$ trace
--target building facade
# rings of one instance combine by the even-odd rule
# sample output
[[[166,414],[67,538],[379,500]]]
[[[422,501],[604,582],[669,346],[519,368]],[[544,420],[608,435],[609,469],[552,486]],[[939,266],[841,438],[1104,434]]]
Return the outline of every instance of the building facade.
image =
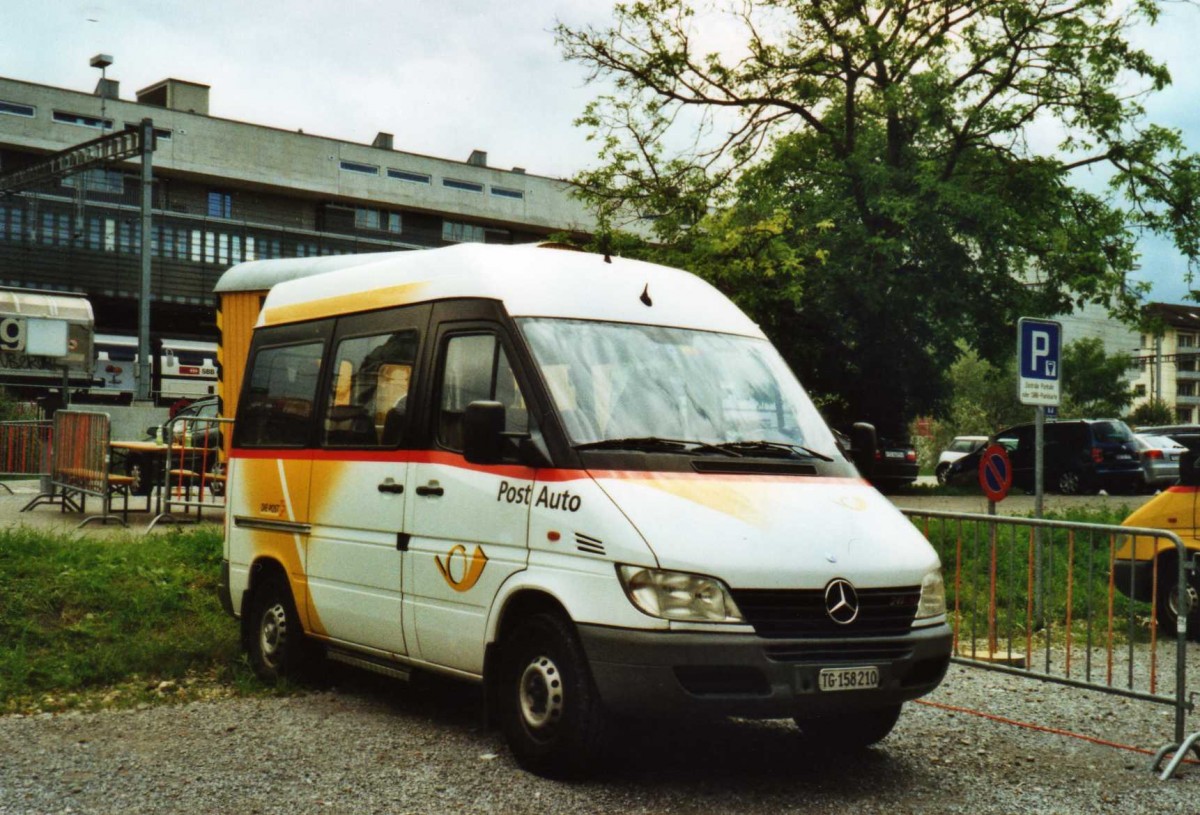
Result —
[[[396,151],[387,132],[361,144],[210,116],[208,86],[170,78],[138,91],[134,100],[120,99],[118,82],[103,79],[92,94],[0,77],[0,177],[57,152],[151,118],[157,142],[153,157],[151,330],[207,338],[215,335],[213,287],[223,270],[243,260],[430,248],[466,241],[513,243],[539,241],[556,234],[586,235],[595,223],[565,181],[528,174],[521,168],[499,169],[488,166],[486,153],[477,150],[463,162]],[[129,333],[136,331],[141,270],[140,167],[137,161],[95,167],[27,189],[0,193],[0,285],[85,293],[95,306],[98,332]]]
[[[1137,355],[1138,375],[1134,381],[1135,405],[1158,398],[1172,409],[1178,423],[1195,423],[1200,421],[1200,305],[1149,303],[1145,310],[1153,328],[1140,336],[1140,348]]]

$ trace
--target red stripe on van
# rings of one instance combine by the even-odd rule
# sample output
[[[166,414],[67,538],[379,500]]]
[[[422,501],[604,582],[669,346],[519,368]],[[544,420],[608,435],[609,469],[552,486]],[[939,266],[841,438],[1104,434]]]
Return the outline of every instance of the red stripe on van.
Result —
[[[493,474],[508,478],[532,480],[534,471],[530,468],[518,465],[483,465],[468,463],[461,454],[439,451],[407,450],[348,450],[308,449],[286,450],[236,449],[231,452],[231,458],[259,460],[269,459],[321,461],[419,463],[437,464]],[[667,471],[580,470],[560,468],[545,468],[536,471],[536,481],[541,482],[562,482],[587,478],[635,480],[725,480],[739,482],[796,482],[797,476],[781,474],[725,473],[710,473]],[[867,481],[859,477],[823,477],[807,476],[801,478],[805,485],[813,484],[845,486],[849,484],[869,486]]]
[[[1200,491],[1200,487],[1196,486],[1174,485],[1168,488],[1167,492],[1178,493],[1193,493]]]

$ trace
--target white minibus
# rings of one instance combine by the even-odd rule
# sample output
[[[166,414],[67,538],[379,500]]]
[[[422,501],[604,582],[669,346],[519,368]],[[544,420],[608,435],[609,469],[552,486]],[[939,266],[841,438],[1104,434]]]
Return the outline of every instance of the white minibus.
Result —
[[[230,452],[222,602],[239,619],[252,666],[266,680],[290,674],[319,656],[401,677],[423,669],[484,684],[488,709],[522,766],[551,776],[587,772],[603,757],[615,718],[720,716],[790,718],[825,747],[861,747],[887,736],[906,702],[934,690],[946,672],[952,646],[938,556],[916,528],[861,477],[784,361],[756,325],[716,289],[687,272],[637,261],[536,246],[464,245],[388,255],[272,286],[250,342]],[[873,431],[859,425],[856,449],[874,451]]]

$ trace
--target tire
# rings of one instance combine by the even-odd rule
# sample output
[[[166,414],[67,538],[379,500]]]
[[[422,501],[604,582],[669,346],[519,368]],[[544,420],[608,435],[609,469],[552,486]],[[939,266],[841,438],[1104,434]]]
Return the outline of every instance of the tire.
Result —
[[[1156,602],[1157,618],[1160,629],[1172,634],[1176,633],[1179,614],[1177,592],[1177,572],[1173,555],[1168,562],[1160,558],[1157,582],[1157,593]],[[1188,617],[1188,638],[1194,640],[1200,637],[1200,594],[1194,579],[1187,582],[1187,589],[1191,610]]]
[[[263,681],[274,684],[283,678],[297,675],[304,664],[307,646],[302,628],[290,590],[284,578],[273,574],[253,594],[247,633],[247,652],[253,672]]]
[[[1057,483],[1058,491],[1064,495],[1079,495],[1085,492],[1082,475],[1076,470],[1066,470],[1060,474]]]
[[[949,463],[938,464],[935,470],[935,474],[938,484],[945,486],[947,477],[949,468]]]
[[[882,740],[891,732],[898,720],[903,705],[897,705],[854,713],[843,713],[826,717],[810,718],[796,717],[794,720],[804,737],[816,745],[835,751],[852,751],[866,748]]]
[[[509,746],[518,763],[529,772],[550,777],[576,777],[596,769],[601,765],[610,728],[609,718],[593,682],[583,649],[569,620],[556,613],[538,613],[519,623],[502,644],[498,693],[499,721]]]

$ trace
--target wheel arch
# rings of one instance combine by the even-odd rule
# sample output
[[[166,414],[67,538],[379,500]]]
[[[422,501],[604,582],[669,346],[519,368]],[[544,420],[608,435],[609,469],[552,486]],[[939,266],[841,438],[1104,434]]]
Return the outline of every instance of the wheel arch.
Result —
[[[559,615],[573,625],[574,623],[566,606],[560,599],[544,588],[520,587],[502,599],[489,622],[487,641],[485,647],[483,673],[484,681],[485,719],[490,726],[496,724],[496,712],[498,708],[498,667],[501,656],[501,644],[507,636],[520,622],[540,613],[551,613]]]
[[[251,634],[250,629],[252,624],[250,610],[252,606],[256,592],[270,579],[278,577],[291,590],[291,585],[286,569],[280,561],[270,556],[260,556],[254,560],[249,569],[246,588],[242,596],[241,633],[244,648],[248,643],[248,638]],[[293,605],[296,599],[293,592]]]

